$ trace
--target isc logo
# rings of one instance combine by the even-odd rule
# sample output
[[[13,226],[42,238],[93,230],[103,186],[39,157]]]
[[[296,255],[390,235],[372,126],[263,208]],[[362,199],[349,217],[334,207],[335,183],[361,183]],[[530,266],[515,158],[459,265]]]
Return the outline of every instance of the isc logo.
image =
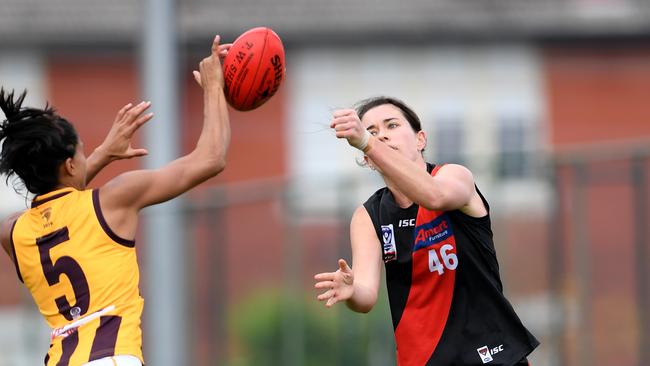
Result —
[[[481,347],[477,349],[477,351],[483,363],[488,363],[493,361],[493,356],[498,353],[503,351],[503,344],[500,345],[495,347],[491,349],[490,349],[486,346]]]
[[[415,226],[415,219],[402,219],[401,221],[400,219],[398,226],[401,227],[406,227]]]

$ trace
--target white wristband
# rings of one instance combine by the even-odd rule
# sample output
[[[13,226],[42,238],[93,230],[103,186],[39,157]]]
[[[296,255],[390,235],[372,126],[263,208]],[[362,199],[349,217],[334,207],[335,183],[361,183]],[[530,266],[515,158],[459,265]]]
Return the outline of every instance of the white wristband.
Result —
[[[368,145],[371,135],[369,131],[368,130],[364,130],[364,135],[363,135],[361,143],[357,146],[355,147],[362,151],[364,151]]]

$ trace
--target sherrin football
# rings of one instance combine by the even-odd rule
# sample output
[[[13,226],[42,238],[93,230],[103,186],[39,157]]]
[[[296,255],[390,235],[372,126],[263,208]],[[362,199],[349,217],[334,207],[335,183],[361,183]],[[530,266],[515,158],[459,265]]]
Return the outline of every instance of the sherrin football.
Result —
[[[248,111],[259,107],[267,101],[276,93],[283,81],[285,74],[285,54],[282,42],[278,35],[268,27],[258,27],[249,30],[239,36],[234,42],[223,62],[225,91],[226,100],[235,109],[241,111]]]

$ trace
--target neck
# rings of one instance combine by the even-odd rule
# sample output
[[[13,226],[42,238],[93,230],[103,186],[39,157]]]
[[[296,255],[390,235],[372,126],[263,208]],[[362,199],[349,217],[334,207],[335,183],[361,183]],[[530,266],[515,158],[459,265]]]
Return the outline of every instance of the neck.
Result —
[[[73,188],[78,190],[82,190],[86,188],[81,184],[76,182],[69,182],[63,181],[59,183],[55,189],[57,190],[65,188]]]
[[[384,181],[387,187],[391,192],[398,206],[402,208],[406,208],[410,207],[414,202],[408,198],[405,194],[401,192],[397,186],[388,178],[384,176]]]

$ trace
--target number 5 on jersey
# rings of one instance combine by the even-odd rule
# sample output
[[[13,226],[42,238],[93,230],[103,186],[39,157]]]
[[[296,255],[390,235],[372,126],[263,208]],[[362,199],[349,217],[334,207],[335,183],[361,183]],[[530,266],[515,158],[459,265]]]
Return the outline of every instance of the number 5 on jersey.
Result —
[[[85,314],[89,310],[90,296],[89,285],[85,275],[79,263],[70,256],[62,256],[53,262],[50,252],[53,248],[70,240],[67,226],[42,237],[35,239],[39,250],[43,272],[49,285],[53,286],[59,283],[61,274],[67,276],[73,289],[76,303],[72,305],[69,303],[65,295],[60,296],[55,299],[60,314],[64,316],[68,321],[74,320],[74,318]]]
[[[428,260],[430,272],[437,272],[441,276],[444,272],[445,268],[449,270],[455,270],[458,265],[458,260],[457,256],[454,252],[450,252],[455,248],[449,244],[445,244],[437,248],[429,250],[428,255],[429,260]]]

